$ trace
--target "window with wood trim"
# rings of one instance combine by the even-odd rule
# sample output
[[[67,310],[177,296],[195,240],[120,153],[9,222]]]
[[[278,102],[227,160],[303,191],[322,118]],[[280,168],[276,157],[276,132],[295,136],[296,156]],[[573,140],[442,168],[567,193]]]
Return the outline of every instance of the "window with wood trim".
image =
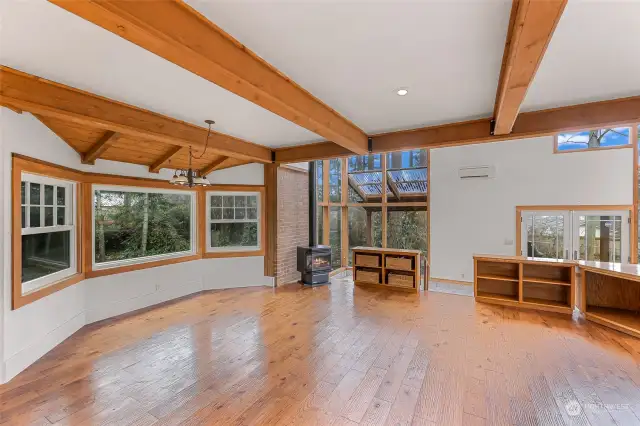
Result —
[[[555,138],[555,152],[568,152],[621,147],[629,147],[631,142],[630,137],[630,127],[619,127],[617,128],[607,128],[575,132],[559,133]]]
[[[117,186],[93,185],[93,271],[192,255],[196,254],[196,191],[173,190],[154,188],[141,188]]]
[[[76,233],[77,229],[75,209],[76,183],[69,181],[38,175],[22,173],[20,194],[21,214],[21,260],[22,294],[29,293],[47,286],[77,273],[76,257],[77,245]]]
[[[213,191],[207,193],[207,204],[206,208],[208,213],[206,238],[207,242],[207,251],[211,252],[230,251],[256,251],[261,250],[261,213],[262,209],[260,192],[241,192]]]

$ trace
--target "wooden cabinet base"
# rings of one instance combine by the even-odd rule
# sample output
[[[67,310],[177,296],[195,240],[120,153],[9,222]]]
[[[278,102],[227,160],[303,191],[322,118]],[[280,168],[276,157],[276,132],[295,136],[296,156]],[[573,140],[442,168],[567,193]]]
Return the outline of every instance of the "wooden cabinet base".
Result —
[[[375,287],[407,292],[420,292],[420,266],[421,252],[417,250],[410,250],[362,247],[353,247],[353,269],[354,283],[361,286]]]
[[[364,287],[369,287],[384,288],[388,290],[398,291],[412,293],[417,293],[416,289],[411,287],[405,287],[393,286],[386,284],[374,283],[358,281],[354,281],[354,284]]]

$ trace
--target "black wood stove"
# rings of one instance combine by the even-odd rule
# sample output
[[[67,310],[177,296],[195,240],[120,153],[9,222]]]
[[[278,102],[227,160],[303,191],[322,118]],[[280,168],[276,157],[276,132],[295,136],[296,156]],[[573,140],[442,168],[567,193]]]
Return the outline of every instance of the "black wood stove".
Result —
[[[297,269],[301,274],[301,280],[303,284],[312,286],[315,285],[329,284],[329,274],[331,271],[331,246],[316,245],[316,215],[315,166],[315,162],[309,162],[309,246],[301,246],[297,247]]]

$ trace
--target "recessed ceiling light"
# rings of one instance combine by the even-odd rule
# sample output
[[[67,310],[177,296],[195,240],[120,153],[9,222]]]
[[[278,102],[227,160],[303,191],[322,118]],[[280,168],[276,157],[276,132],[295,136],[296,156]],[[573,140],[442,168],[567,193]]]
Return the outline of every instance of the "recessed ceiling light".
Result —
[[[404,96],[408,94],[408,90],[405,88],[400,88],[402,89],[398,89],[396,93],[400,96]]]

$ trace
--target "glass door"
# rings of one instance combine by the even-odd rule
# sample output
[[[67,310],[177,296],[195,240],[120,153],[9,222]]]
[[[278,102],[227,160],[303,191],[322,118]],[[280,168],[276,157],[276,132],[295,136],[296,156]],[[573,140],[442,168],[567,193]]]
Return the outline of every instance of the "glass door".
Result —
[[[576,211],[573,215],[574,220],[573,241],[573,259],[579,260],[624,263],[629,263],[629,211]]]
[[[558,211],[538,212],[528,211],[522,213],[521,239],[522,243],[521,254],[528,257],[548,258],[557,259],[568,259],[570,255],[571,243],[570,233],[571,229],[570,224],[570,211]]]

